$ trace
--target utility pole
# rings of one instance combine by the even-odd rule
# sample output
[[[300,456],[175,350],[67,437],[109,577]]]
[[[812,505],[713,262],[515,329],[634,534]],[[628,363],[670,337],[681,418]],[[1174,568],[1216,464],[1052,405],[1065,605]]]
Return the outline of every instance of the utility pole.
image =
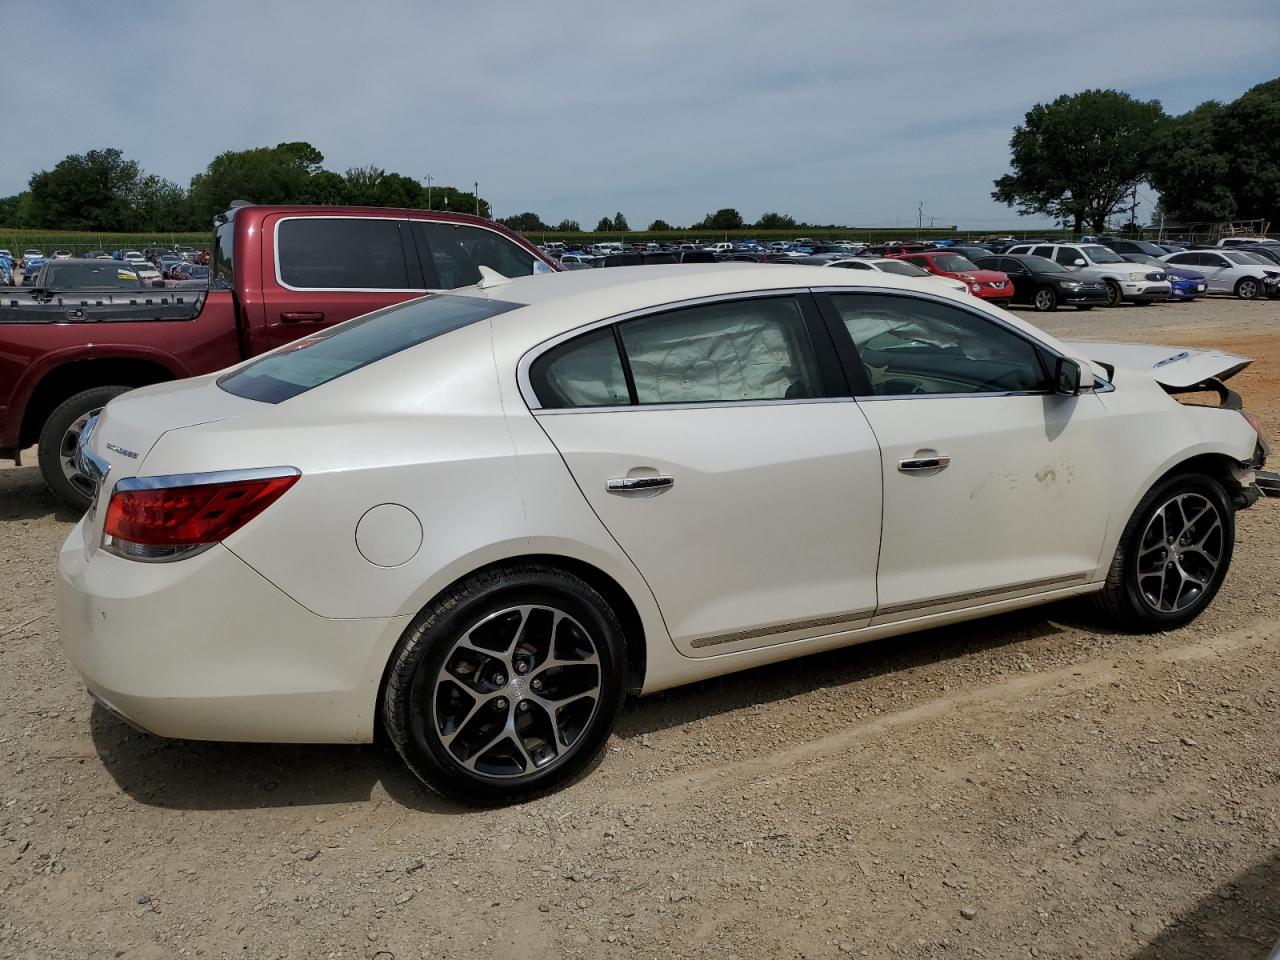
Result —
[[[919,239],[922,231],[923,211],[923,201],[920,201],[918,207],[917,239]]]
[[[1132,190],[1130,217],[1130,224],[1136,227],[1136,209],[1138,204],[1137,197],[1137,190],[1135,185]]]
[[[428,191],[428,210],[432,209],[432,175],[428,173],[426,176]]]
[[[480,214],[479,200],[478,181],[473,182],[475,201],[475,214],[478,218]]]

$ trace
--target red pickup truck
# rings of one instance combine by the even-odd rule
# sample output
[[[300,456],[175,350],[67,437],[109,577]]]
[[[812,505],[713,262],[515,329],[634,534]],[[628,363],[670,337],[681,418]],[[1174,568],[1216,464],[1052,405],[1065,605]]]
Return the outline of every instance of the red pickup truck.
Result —
[[[550,258],[519,236],[490,221],[471,216],[419,210],[354,207],[237,205],[216,220],[209,289],[138,291],[104,290],[0,291],[0,457],[20,461],[20,451],[37,443],[40,469],[51,490],[77,510],[87,507],[92,486],[73,466],[77,438],[87,419],[115,396],[139,386],[213,372],[327,326],[427,293],[470,285],[481,280],[480,266],[509,277],[559,269]]]

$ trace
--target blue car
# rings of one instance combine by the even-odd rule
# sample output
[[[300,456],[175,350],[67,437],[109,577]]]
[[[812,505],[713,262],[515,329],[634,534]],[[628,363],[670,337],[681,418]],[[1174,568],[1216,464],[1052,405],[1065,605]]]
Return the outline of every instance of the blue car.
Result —
[[[1123,259],[1132,262],[1156,267],[1166,272],[1171,289],[1170,301],[1188,301],[1207,294],[1207,281],[1205,275],[1181,265],[1175,265],[1145,254],[1122,254]]]

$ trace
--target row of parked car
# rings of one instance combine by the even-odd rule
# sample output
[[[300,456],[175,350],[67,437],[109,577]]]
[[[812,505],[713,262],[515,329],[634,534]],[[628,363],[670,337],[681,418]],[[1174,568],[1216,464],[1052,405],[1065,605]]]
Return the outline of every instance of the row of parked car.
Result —
[[[1085,311],[1095,306],[1142,305],[1166,300],[1187,301],[1213,293],[1248,299],[1280,296],[1280,241],[1263,238],[1228,238],[1214,246],[1194,246],[1107,237],[1087,237],[1078,242],[1001,239],[987,243],[923,242],[891,242],[872,246],[842,242],[822,242],[805,239],[766,246],[750,241],[702,246],[642,244],[626,248],[618,243],[558,251],[547,249],[567,270],[710,260],[811,264],[817,266],[886,271],[943,278],[972,294],[1002,305],[1020,302],[1048,312],[1066,304]]]
[[[198,251],[188,246],[177,246],[170,248],[148,248],[144,251],[118,249],[109,253],[104,250],[91,250],[77,256],[66,250],[56,250],[49,257],[37,248],[26,249],[18,260],[16,271],[12,252],[0,248],[0,285],[16,285],[17,271],[21,273],[21,286],[52,288],[53,272],[45,271],[46,267],[55,264],[114,263],[122,268],[120,277],[110,277],[110,270],[78,269],[60,269],[56,271],[58,289],[85,289],[110,279],[108,286],[118,286],[120,281],[127,281],[130,286],[196,286],[209,283],[208,251]]]

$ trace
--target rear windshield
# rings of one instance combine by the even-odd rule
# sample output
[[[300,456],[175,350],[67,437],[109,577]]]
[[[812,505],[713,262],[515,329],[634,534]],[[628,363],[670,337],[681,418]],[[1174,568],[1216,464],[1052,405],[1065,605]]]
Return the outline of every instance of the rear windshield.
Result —
[[[231,394],[268,403],[279,403],[408,348],[479,321],[516,309],[520,304],[456,295],[434,295],[384,309],[300,340],[220,378],[217,385]]]

